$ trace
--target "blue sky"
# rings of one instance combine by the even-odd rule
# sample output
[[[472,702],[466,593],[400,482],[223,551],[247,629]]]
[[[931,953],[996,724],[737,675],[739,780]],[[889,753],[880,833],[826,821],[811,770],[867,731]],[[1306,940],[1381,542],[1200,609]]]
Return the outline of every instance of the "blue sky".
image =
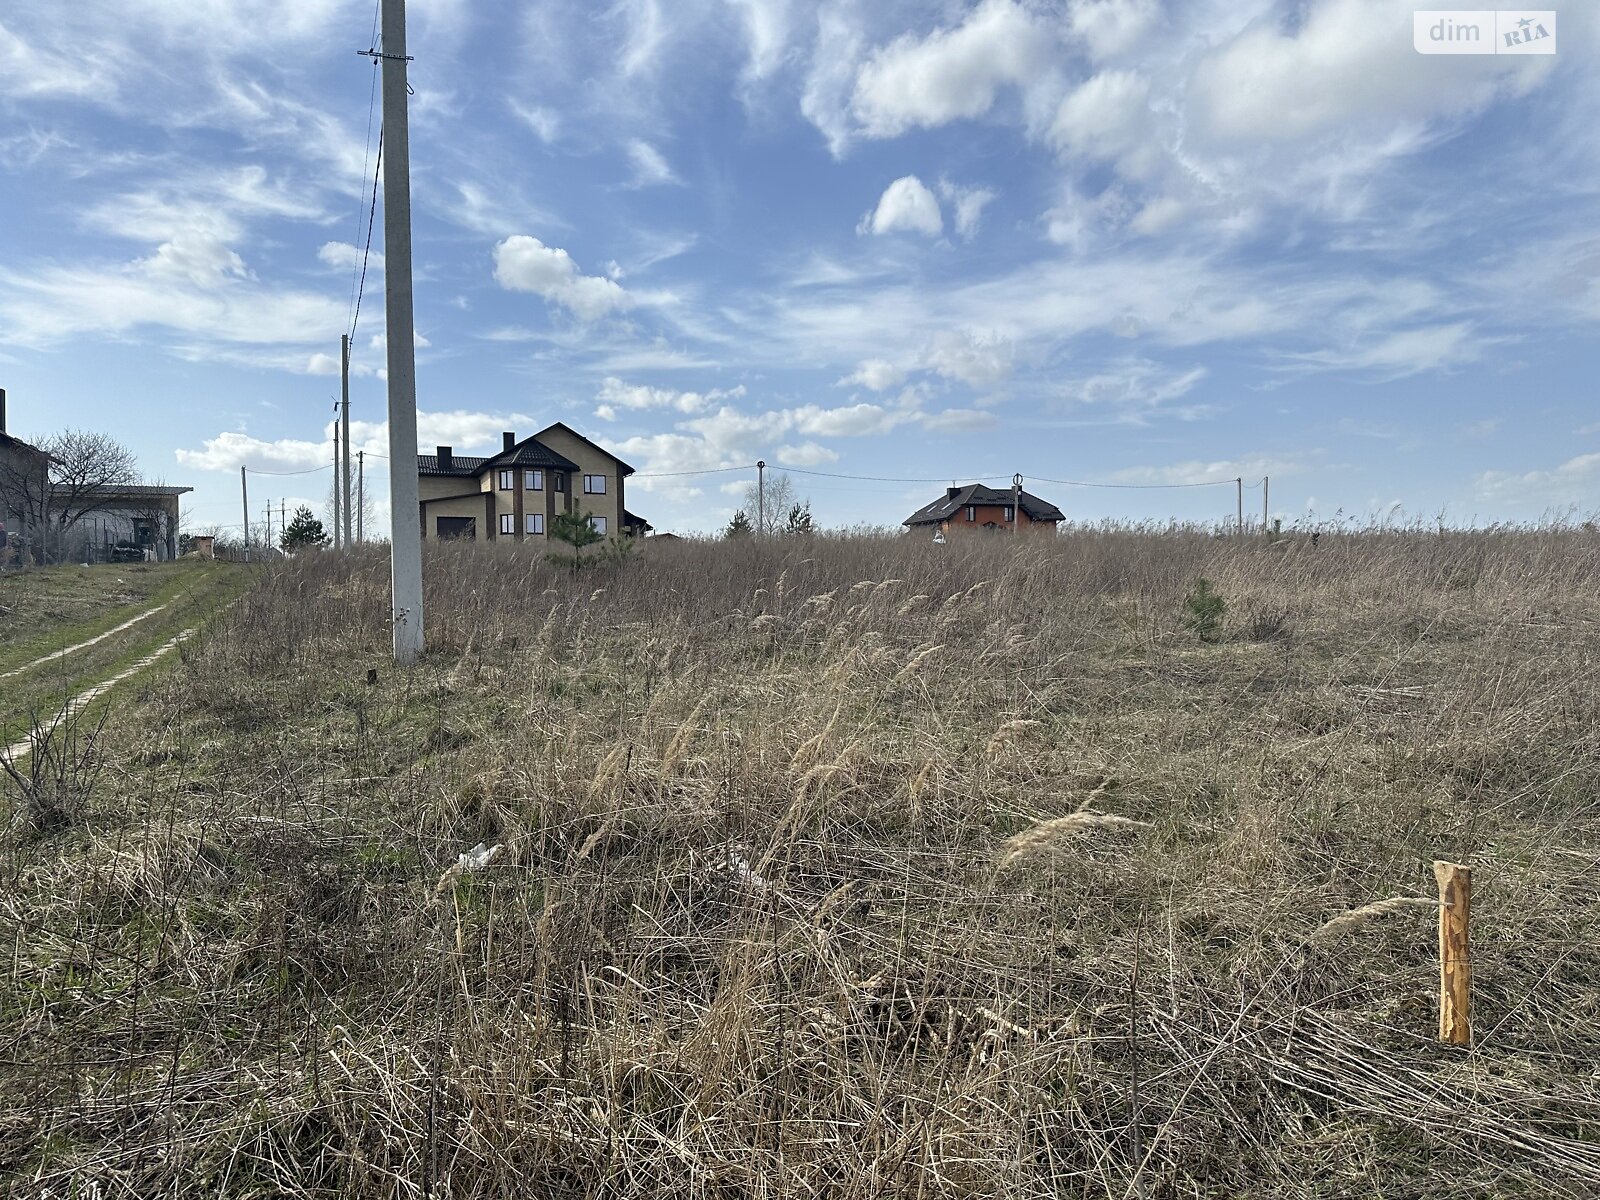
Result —
[[[1275,516],[1382,513],[1482,522],[1600,509],[1600,415],[1593,396],[1600,262],[1596,215],[1599,20],[1587,5],[1561,9],[1555,57],[1419,56],[1412,47],[1412,5],[1382,0],[872,0],[564,0],[473,6],[462,0],[410,0],[420,441],[470,453],[562,419],[638,467],[628,505],[665,529],[711,529],[727,521],[746,473],[654,476],[767,462],[855,476],[1189,483],[1271,475]],[[18,434],[94,426],[128,441],[151,477],[194,486],[192,524],[238,522],[238,468],[291,472],[321,466],[371,187],[372,0],[79,0],[0,14],[0,374]],[[1233,489],[1088,489],[1029,482],[1074,518],[1229,515]],[[824,524],[895,523],[937,492],[937,485],[795,476]],[[357,332],[352,402],[357,444],[385,450],[381,255],[374,254]],[[253,479],[251,497],[323,498],[326,473]],[[368,460],[380,509],[384,465]]]

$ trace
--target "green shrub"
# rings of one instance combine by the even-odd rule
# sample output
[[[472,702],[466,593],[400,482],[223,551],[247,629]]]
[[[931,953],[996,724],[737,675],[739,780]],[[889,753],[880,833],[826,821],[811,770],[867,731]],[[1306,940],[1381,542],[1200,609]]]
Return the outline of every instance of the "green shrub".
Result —
[[[1204,577],[1198,579],[1183,601],[1183,621],[1185,628],[1193,632],[1204,642],[1214,642],[1220,639],[1223,616],[1227,607],[1225,600]]]

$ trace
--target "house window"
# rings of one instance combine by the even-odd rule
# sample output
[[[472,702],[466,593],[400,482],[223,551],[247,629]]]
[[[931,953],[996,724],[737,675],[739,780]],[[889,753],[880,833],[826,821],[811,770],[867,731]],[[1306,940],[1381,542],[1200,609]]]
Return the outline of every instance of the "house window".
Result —
[[[966,507],[966,518],[968,522],[976,522],[976,506],[970,505]]]
[[[1010,523],[1013,519],[1013,506],[1004,506],[1004,520]]]
[[[543,514],[527,514],[525,520],[525,532],[529,535],[541,535],[545,532]]]
[[[603,475],[585,475],[583,481],[584,490],[585,494],[602,495],[606,494],[606,483],[607,477]]]
[[[515,518],[514,514],[501,514],[500,519],[500,533],[503,535],[514,535],[515,531]]]
[[[605,517],[599,516],[591,516],[589,519],[592,527],[596,533],[603,535],[607,534],[607,521]]]
[[[502,469],[498,471],[498,488],[501,490],[511,490],[514,486],[514,472],[509,469]]]
[[[526,470],[524,473],[524,485],[526,490],[542,490],[543,486],[543,470]]]
[[[552,476],[553,490],[562,493],[566,492],[567,488],[567,478],[565,472],[553,472]]]

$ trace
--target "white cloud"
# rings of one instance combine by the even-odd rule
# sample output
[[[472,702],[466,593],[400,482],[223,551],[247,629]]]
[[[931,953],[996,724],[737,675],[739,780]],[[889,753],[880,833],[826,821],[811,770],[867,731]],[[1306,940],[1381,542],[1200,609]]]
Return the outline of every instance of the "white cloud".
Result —
[[[1125,418],[1141,421],[1147,414],[1189,394],[1207,375],[1206,368],[1197,366],[1184,370],[1171,369],[1144,358],[1130,358],[1108,365],[1105,369],[1083,378],[1067,381],[1063,388],[1064,398],[1076,403],[1107,406],[1121,410]]]
[[[231,279],[247,278],[248,273],[240,256],[216,238],[201,233],[179,235],[158,247],[154,255],[135,264],[134,271],[141,271],[154,279],[192,285],[199,288],[214,289],[222,286]]]
[[[236,253],[209,234],[197,233],[163,242],[150,256],[127,263],[45,267],[31,273],[0,268],[0,340],[41,347],[87,333],[123,337],[139,330],[164,330],[187,339],[179,352],[194,358],[220,357],[227,344],[255,346],[318,345],[346,323],[346,303],[315,293],[266,287],[257,281]]]
[[[554,143],[561,134],[561,117],[555,110],[537,105],[526,105],[513,100],[508,102],[512,113],[532,130],[541,141],[548,145]]]
[[[1490,471],[1480,474],[1475,482],[1477,494],[1486,500],[1593,507],[1596,488],[1600,481],[1600,453],[1591,453],[1572,458],[1551,469],[1519,473]]]
[[[791,0],[726,0],[727,4],[741,16],[749,56],[743,73],[746,81],[761,80],[774,73],[783,63],[794,19]]]
[[[839,460],[838,453],[813,441],[794,444],[784,444],[777,447],[774,453],[775,460],[785,465],[800,468],[812,468],[833,463]],[[738,491],[742,494],[743,484]]]
[[[1166,485],[1227,484],[1240,477],[1249,482],[1268,475],[1273,478],[1288,477],[1303,470],[1303,464],[1298,461],[1258,457],[1245,459],[1209,461],[1193,460],[1162,466],[1140,466],[1112,472],[1107,482]]]
[[[682,181],[659,151],[642,139],[632,139],[627,146],[627,152],[635,174],[630,186],[641,187],[663,185],[681,185]]]
[[[1008,339],[992,334],[987,335],[968,330],[940,332],[933,338],[924,358],[928,368],[945,377],[965,383],[975,388],[992,388],[1011,376],[1014,365],[1014,347]]]
[[[993,105],[1000,87],[1026,82],[1048,58],[1050,37],[1025,8],[1011,0],[984,0],[959,27],[937,29],[922,39],[906,34],[875,53],[860,70],[850,106],[866,135],[873,137],[894,137],[913,127],[932,127],[985,114]]]
[[[713,389],[703,393],[642,385],[631,385],[616,377],[606,377],[596,397],[600,404],[595,414],[606,420],[615,420],[618,408],[635,411],[658,410],[672,410],[682,413],[694,413],[702,411],[710,405],[726,399],[743,397],[746,393],[742,385],[727,390]]]
[[[612,11],[626,22],[627,35],[620,59],[620,66],[624,75],[632,76],[648,72],[656,65],[659,52],[670,32],[661,10],[659,0],[621,0]]]
[[[884,191],[875,209],[862,219],[860,231],[880,235],[900,231],[920,233],[930,237],[939,237],[943,230],[942,215],[938,201],[933,194],[915,175],[898,178]]]
[[[1388,128],[1399,122],[1478,110],[1503,89],[1521,90],[1534,86],[1547,74],[1553,58],[1534,66],[1525,60],[1475,56],[1420,60],[1409,36],[1414,5],[1400,0],[1311,0],[1292,26],[1272,12],[1199,61],[1190,84],[1191,116],[1202,132],[1231,142],[1292,141],[1374,120]]]
[[[31,44],[0,23],[0,94],[27,97],[44,95],[89,96],[109,85],[94,59],[54,54]]]
[[[1089,161],[1117,161],[1125,174],[1138,179],[1152,173],[1163,152],[1152,138],[1150,123],[1150,86],[1147,79],[1133,71],[1106,71],[1090,79],[1067,96],[1059,106],[1049,134],[1051,142],[1063,155]]]
[[[808,405],[786,411],[783,415],[789,426],[804,434],[826,437],[850,437],[879,435],[889,432],[910,419],[910,414],[869,403],[860,403],[831,409]]]
[[[906,371],[885,359],[868,359],[861,362],[856,371],[838,381],[838,386],[860,385],[875,391],[883,391],[898,385],[905,377]]]
[[[1477,361],[1491,342],[1476,334],[1470,322],[1457,322],[1426,327],[1363,336],[1345,347],[1288,355],[1288,371],[1295,372],[1310,369],[1369,373],[1382,380],[1400,379],[1426,372],[1447,370]]]
[[[919,420],[926,429],[937,432],[977,432],[997,427],[999,423],[997,416],[991,411],[970,409],[948,409],[940,412],[925,414]]]
[[[1163,196],[1156,198],[1145,204],[1129,223],[1129,227],[1133,232],[1148,236],[1156,236],[1173,228],[1191,213],[1190,205],[1175,197]]]
[[[953,206],[955,232],[964,240],[971,240],[979,230],[984,209],[997,198],[997,193],[986,187],[957,185],[943,178],[939,184],[939,192],[946,202]]]
[[[850,143],[853,127],[849,112],[850,99],[864,42],[864,35],[858,23],[859,10],[851,0],[832,0],[823,5],[817,16],[817,34],[802,91],[800,105],[802,113],[824,136],[833,155],[841,158]]]
[[[318,252],[318,259],[329,267],[348,270],[362,266],[364,256],[362,248],[344,242],[330,241],[322,245]],[[381,251],[374,249],[365,255],[368,275],[383,273],[385,259]]]
[[[205,441],[201,450],[178,449],[175,454],[179,465],[193,470],[236,471],[242,466],[261,471],[286,471],[313,470],[328,462],[331,452],[330,443],[288,439],[266,441],[238,432],[225,432]]]
[[[1133,48],[1156,23],[1161,14],[1158,0],[1075,0],[1069,12],[1068,25],[1073,35],[1084,43],[1093,58],[1100,60],[1121,55]]]
[[[514,235],[503,240],[495,248],[495,279],[505,289],[531,292],[565,308],[584,321],[597,320],[616,310],[629,308],[634,301],[629,293],[607,277],[582,275],[565,249],[549,247],[530,235]]]

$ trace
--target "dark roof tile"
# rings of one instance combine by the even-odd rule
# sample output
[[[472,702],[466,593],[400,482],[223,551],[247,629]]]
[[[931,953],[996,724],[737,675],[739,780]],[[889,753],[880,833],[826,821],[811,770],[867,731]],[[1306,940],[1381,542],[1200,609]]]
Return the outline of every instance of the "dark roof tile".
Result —
[[[1010,505],[1012,494],[1010,489],[995,489],[982,484],[971,484],[957,489],[954,495],[947,493],[914,513],[902,523],[908,526],[934,524],[947,519],[963,508],[972,505]],[[1023,512],[1032,520],[1041,522],[1065,520],[1064,514],[1054,505],[1024,490],[1020,499]]]

